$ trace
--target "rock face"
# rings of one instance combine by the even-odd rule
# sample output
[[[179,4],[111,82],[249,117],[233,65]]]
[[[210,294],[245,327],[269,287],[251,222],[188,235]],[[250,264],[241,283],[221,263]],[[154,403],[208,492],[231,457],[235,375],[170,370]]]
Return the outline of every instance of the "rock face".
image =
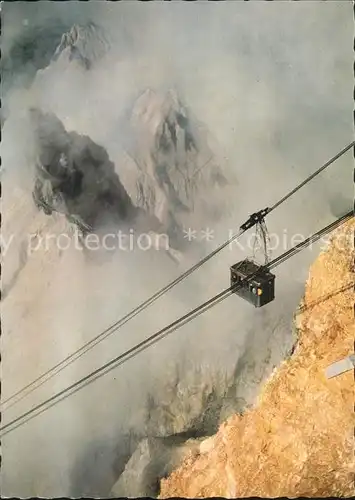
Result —
[[[183,226],[188,223],[201,224],[207,220],[210,224],[226,211],[221,200],[223,191],[230,182],[218,161],[216,151],[211,150],[208,134],[194,118],[191,113],[181,102],[176,92],[172,90],[168,92],[158,92],[148,89],[136,101],[129,117],[126,136],[127,165],[125,169],[126,175],[123,181],[136,204],[158,217],[161,222],[172,229]],[[210,201],[212,190],[214,202]]]
[[[82,230],[98,229],[101,224],[109,222],[118,225],[135,221],[143,217],[146,230],[157,230],[160,226],[158,220],[148,216],[133,204],[128,194],[114,170],[114,166],[104,148],[96,144],[86,136],[82,136],[73,132],[68,133],[60,121],[53,114],[45,114],[38,110],[32,110],[32,121],[39,153],[37,163],[35,184],[33,194],[35,202],[48,216],[54,211],[64,214],[79,224]]]
[[[57,19],[53,22],[49,21],[48,25],[44,26],[31,25],[24,27],[20,35],[12,40],[11,46],[6,50],[3,51],[0,63],[0,68],[2,80],[2,104],[0,112],[1,122],[2,127],[9,113],[7,98],[8,91],[19,82],[23,85],[28,86],[32,83],[38,70],[42,70],[50,64],[54,53],[60,42],[63,33],[69,27]]]
[[[9,48],[2,56],[0,64],[2,79],[2,94],[3,100],[0,115],[1,126],[6,121],[9,111],[6,96],[12,85],[17,84],[17,80],[23,85],[30,86],[36,76],[50,67],[51,63],[60,62],[67,68],[68,64],[75,65],[84,70],[90,70],[97,62],[102,60],[110,50],[111,46],[106,33],[102,27],[92,22],[81,25],[77,24],[71,25],[59,18],[48,19],[48,24],[44,26],[34,24],[24,27],[19,37],[15,38]]]
[[[159,493],[160,488],[159,484],[160,480],[168,476],[186,459],[196,456],[200,453],[200,445],[205,450],[210,440],[205,438],[214,434],[222,422],[237,411],[243,411],[246,405],[245,401],[235,396],[236,390],[236,373],[232,374],[230,378],[223,376],[208,369],[196,368],[180,372],[175,364],[175,371],[168,370],[164,387],[156,387],[155,393],[149,396],[144,409],[145,417],[142,433],[146,437],[142,439],[127,462],[124,471],[117,474],[118,479],[111,491],[111,495],[115,497],[156,497]]]
[[[126,466],[124,471],[111,490],[111,495],[116,498],[119,497],[156,497],[159,491],[159,479],[165,477],[187,457],[195,453],[199,450],[200,440],[191,439],[184,441],[178,438],[163,439],[159,438],[146,438],[140,442]]]
[[[41,114],[41,118],[34,118],[34,128],[40,132],[41,154],[61,171],[61,186],[65,191],[53,188],[54,179],[48,183],[48,171],[43,179],[43,168],[38,169],[35,191],[36,203],[48,214],[53,210],[68,212],[85,227],[93,219],[96,212],[101,213],[102,204],[112,205],[112,195],[104,186],[105,182],[111,182],[111,190],[117,191],[121,200],[120,207],[116,205],[115,210],[121,213],[121,221],[129,205],[141,209],[139,213],[151,216],[149,227],[153,223],[155,230],[163,226],[173,248],[182,248],[186,242],[181,234],[185,227],[203,228],[219,219],[229,209],[225,205],[226,189],[236,181],[223,168],[225,162],[208,133],[183,103],[175,90],[159,91],[148,89],[132,103],[128,103],[129,112],[123,119],[123,138],[117,138],[124,152],[116,162],[116,173],[120,179],[113,180],[112,164],[105,150],[86,137],[67,132],[56,117]],[[35,33],[36,44],[40,38],[46,55],[38,63],[38,78],[44,80],[53,63],[62,62],[65,69],[77,65],[85,70],[89,70],[110,52],[110,43],[108,35],[103,28],[92,22],[84,25],[61,26],[55,30],[55,35],[47,42],[47,34]],[[96,163],[102,165],[96,167],[95,178],[106,177],[100,183],[100,195],[79,194],[81,184],[87,181],[89,173],[82,177],[83,168],[74,168],[72,174],[68,174],[71,165],[84,164],[86,173],[90,170],[86,165]],[[69,149],[72,160],[66,159]],[[37,61],[33,60],[31,64],[36,68]],[[32,59],[37,57],[38,48]],[[102,194],[105,199],[98,200]],[[68,168],[63,165],[68,161]],[[52,58],[48,55],[52,50]]]
[[[198,229],[218,221],[228,208],[224,205],[225,189],[233,186],[234,180],[226,176],[209,144],[208,135],[181,103],[176,92],[158,93],[148,90],[137,100],[127,121],[123,155],[118,158],[116,166],[111,162],[105,149],[92,141],[89,137],[66,131],[59,119],[53,115],[32,110],[33,126],[40,152],[38,161],[34,196],[36,204],[49,215],[54,210],[68,215],[84,229],[98,224],[109,215],[116,224],[139,217],[143,229],[156,232],[163,229],[169,238],[170,247],[182,250],[187,243],[182,231],[187,227]]]
[[[354,258],[353,239],[355,224],[353,219],[337,231],[328,249],[322,252],[311,268],[303,303],[297,318],[298,344],[288,359],[276,370],[263,389],[256,407],[246,411],[244,415],[236,414],[221,426],[217,434],[201,445],[199,455],[188,457],[182,465],[166,479],[162,479],[160,498],[177,497],[248,497],[252,496],[269,497],[292,497],[355,496],[353,476],[354,458],[353,432],[355,421],[353,407],[353,374],[351,370],[332,379],[325,378],[325,370],[332,363],[353,353],[355,329],[353,317],[353,266]]]
[[[83,68],[90,69],[95,62],[99,61],[106,55],[110,48],[109,42],[105,34],[103,29],[94,23],[91,22],[84,26],[74,25],[69,31],[63,34],[60,43],[57,47],[53,56],[52,60],[55,61],[59,59],[78,62]]]

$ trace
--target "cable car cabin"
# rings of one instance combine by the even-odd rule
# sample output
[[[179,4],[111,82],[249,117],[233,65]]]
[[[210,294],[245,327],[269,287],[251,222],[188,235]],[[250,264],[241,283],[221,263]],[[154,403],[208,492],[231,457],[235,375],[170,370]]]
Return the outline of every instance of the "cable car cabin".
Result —
[[[262,307],[275,299],[275,277],[264,265],[262,268],[253,262],[248,260],[246,260],[231,266],[231,286],[240,284],[234,292],[235,293],[252,304],[256,307]]]

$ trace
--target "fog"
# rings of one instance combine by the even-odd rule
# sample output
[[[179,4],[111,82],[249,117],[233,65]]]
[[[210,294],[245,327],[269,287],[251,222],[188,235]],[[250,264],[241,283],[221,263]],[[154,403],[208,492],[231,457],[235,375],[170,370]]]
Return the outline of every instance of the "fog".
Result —
[[[269,206],[352,141],[353,29],[351,2],[119,2],[41,2],[2,4],[3,29],[2,52],[17,71],[2,84],[6,119],[1,136],[3,237],[15,236],[12,247],[3,257],[3,287],[9,289],[2,308],[2,381],[3,399],[11,395],[117,320],[196,261],[198,254],[205,254],[228,238],[253,212]],[[110,253],[91,258],[72,248],[61,252],[53,245],[23,258],[20,244],[25,234],[59,234],[65,226],[62,217],[39,215],[31,197],[35,153],[27,111],[32,105],[55,113],[68,129],[85,135],[106,148],[120,176],[120,156],[128,140],[124,116],[134,101],[147,88],[164,91],[173,88],[214,138],[215,152],[225,171],[237,178],[237,185],[216,197],[227,196],[229,211],[214,230],[214,239],[187,253],[179,266],[159,253],[135,251]],[[307,250],[276,269],[276,300],[260,311],[233,296],[133,360],[2,438],[2,495],[7,496],[56,496],[107,495],[117,477],[119,454],[123,454],[125,436],[130,430],[143,434],[147,393],[154,393],[158,402],[177,363],[183,378],[198,367],[208,377],[219,371],[230,375],[236,367],[243,372],[237,395],[251,402],[261,380],[283,359],[292,344],[292,316],[302,295],[308,268],[320,249]],[[254,252],[232,246],[58,376],[2,415],[3,424],[124,351],[229,285],[229,266]],[[352,156],[350,152],[266,219],[270,233],[287,237],[287,248],[278,245],[271,256],[275,256],[291,246],[294,234],[311,235],[353,205]],[[74,24],[93,21],[102,27],[112,48],[88,73],[74,65],[50,64],[46,55],[36,64],[36,54],[23,65],[11,59],[11,48],[31,30],[51,56],[59,42],[61,32]],[[60,34],[50,38],[51,30]]]

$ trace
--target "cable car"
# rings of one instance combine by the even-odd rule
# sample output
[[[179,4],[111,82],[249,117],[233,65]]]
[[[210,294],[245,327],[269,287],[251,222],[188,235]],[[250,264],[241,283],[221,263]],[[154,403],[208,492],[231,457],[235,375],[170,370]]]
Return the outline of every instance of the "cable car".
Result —
[[[267,266],[260,266],[249,260],[244,260],[230,267],[231,273],[231,286],[238,285],[233,292],[258,308],[267,304],[274,300],[275,296],[275,275],[270,272]]]

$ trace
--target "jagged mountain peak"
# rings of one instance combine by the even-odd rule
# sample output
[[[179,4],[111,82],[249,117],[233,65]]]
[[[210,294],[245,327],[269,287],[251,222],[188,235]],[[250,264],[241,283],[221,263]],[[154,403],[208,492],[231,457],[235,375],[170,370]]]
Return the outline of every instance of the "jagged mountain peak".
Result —
[[[129,141],[127,152],[137,166],[136,191],[132,196],[136,204],[155,214],[162,220],[169,220],[172,225],[184,225],[185,218],[200,212],[202,219],[208,215],[213,217],[217,212],[221,213],[224,209],[218,202],[211,202],[210,192],[218,187],[223,189],[229,182],[215,152],[210,143],[211,138],[207,129],[196,119],[191,111],[182,101],[176,90],[156,91],[148,88],[136,100],[132,107],[127,126]],[[132,177],[133,168],[130,169],[128,177]]]
[[[75,60],[87,69],[90,69],[92,65],[106,55],[110,48],[110,44],[104,29],[91,21],[90,23],[83,25],[74,24],[69,31],[63,34],[60,43],[55,51],[53,58],[53,62],[61,58],[65,58],[70,61]]]

